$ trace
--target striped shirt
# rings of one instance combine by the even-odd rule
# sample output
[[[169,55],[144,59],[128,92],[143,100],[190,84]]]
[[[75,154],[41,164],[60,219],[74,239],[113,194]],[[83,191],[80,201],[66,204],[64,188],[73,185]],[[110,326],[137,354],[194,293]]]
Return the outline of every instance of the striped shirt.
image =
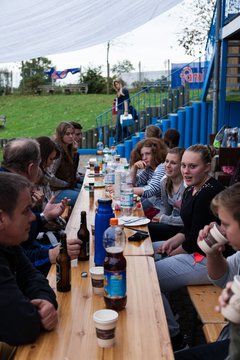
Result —
[[[141,171],[137,174],[136,181],[136,185],[139,187],[143,187],[144,193],[143,191],[142,197],[147,198],[154,196],[157,197],[161,197],[161,188],[160,184],[161,180],[165,174],[165,167],[164,163],[160,163],[155,170],[149,167]]]

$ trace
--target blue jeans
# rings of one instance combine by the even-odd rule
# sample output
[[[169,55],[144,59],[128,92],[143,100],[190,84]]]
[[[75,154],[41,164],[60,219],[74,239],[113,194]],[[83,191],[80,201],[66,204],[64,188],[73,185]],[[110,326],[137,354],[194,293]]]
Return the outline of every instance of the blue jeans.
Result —
[[[80,188],[79,189],[75,188],[77,189],[65,189],[60,191],[56,197],[56,203],[59,202],[66,197],[71,200],[69,204],[71,207],[72,209],[74,206],[76,201],[79,194]]]
[[[195,263],[193,254],[179,254],[173,256],[164,258],[156,262],[155,264],[162,295],[165,312],[171,337],[177,335],[180,331],[179,325],[175,319],[174,315],[171,308],[167,297],[168,293],[189,285],[196,285],[207,284],[211,283],[208,277],[207,273],[206,262],[206,258],[203,258],[201,262]],[[163,242],[155,242],[153,244],[154,250],[158,249]]]

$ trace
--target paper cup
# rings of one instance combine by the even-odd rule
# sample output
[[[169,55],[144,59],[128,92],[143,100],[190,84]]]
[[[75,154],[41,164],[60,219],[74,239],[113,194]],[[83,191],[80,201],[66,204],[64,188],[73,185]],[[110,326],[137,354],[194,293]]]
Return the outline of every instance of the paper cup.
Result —
[[[91,275],[92,285],[93,290],[94,294],[103,295],[104,293],[104,268],[101,266],[97,266],[95,267],[91,267],[89,271]]]
[[[97,310],[93,315],[93,319],[95,323],[97,340],[99,346],[104,348],[113,346],[115,342],[115,330],[118,318],[118,314],[116,311],[108,309]]]
[[[237,324],[240,324],[240,276],[235,274],[231,289],[233,294],[231,297],[227,306],[221,308],[221,312],[224,317],[230,321]]]
[[[219,245],[223,245],[227,243],[228,241],[221,232],[220,226],[219,225],[215,223],[213,227],[210,230],[207,237],[201,241],[198,241],[198,245],[201,249],[201,250],[207,254],[212,253]]]

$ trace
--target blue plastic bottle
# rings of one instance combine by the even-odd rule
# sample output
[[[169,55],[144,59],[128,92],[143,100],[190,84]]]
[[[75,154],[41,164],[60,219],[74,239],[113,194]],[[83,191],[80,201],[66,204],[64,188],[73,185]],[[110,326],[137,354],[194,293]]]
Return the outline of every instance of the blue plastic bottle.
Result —
[[[102,266],[105,258],[106,252],[103,246],[103,234],[105,230],[109,227],[110,223],[110,218],[116,217],[115,216],[112,209],[112,200],[110,199],[99,199],[98,202],[98,209],[95,218],[95,243],[94,250],[95,248],[94,257],[94,261],[96,266]]]

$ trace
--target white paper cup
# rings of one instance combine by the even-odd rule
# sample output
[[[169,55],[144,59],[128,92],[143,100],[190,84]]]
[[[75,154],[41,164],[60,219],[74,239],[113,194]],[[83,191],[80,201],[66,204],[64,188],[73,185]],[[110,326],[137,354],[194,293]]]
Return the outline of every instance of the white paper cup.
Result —
[[[115,342],[115,330],[118,318],[118,314],[116,311],[108,309],[97,310],[93,315],[93,319],[95,323],[97,340],[99,346],[104,348],[113,346]]]
[[[227,243],[228,241],[221,232],[220,227],[216,222],[210,230],[207,237],[204,239],[200,241],[198,241],[198,245],[201,249],[201,250],[207,254],[212,253],[219,245],[223,245]]]
[[[221,308],[221,312],[224,317],[228,320],[234,323],[239,324],[240,324],[240,276],[235,274],[231,289],[233,294],[231,297],[227,306]]]
[[[92,285],[93,290],[94,294],[104,295],[104,268],[101,266],[94,266],[96,267],[91,267],[89,271],[91,275]]]

